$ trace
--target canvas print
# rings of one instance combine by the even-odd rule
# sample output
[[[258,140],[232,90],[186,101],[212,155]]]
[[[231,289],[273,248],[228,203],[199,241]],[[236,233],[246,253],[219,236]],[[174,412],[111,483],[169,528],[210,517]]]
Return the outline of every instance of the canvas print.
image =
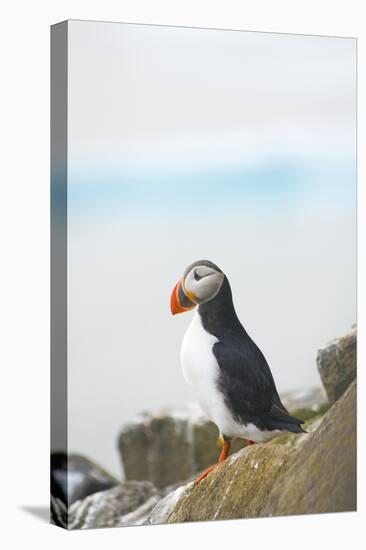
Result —
[[[356,39],[350,38],[70,20],[53,26],[51,32],[51,280],[51,522],[68,529],[147,525],[354,511],[356,506]]]

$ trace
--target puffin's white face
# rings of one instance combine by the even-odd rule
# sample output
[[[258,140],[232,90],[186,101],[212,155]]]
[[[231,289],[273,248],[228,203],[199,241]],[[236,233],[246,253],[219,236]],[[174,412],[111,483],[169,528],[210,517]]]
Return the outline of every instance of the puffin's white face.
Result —
[[[189,270],[185,275],[182,282],[183,290],[187,297],[197,304],[205,303],[216,296],[220,289],[224,278],[224,274],[206,265],[198,265]]]
[[[204,260],[193,263],[186,269],[182,278],[177,284],[173,290],[171,298],[171,310],[173,315],[179,313],[192,309],[197,305],[202,304],[214,298],[220,290],[225,276],[219,268],[211,262]]]

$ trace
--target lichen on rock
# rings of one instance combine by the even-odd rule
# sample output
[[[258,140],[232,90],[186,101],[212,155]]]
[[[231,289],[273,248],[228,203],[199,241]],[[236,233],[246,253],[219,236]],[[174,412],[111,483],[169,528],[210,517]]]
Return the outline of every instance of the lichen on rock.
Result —
[[[229,519],[245,517],[257,517],[275,480],[285,466],[292,452],[287,447],[258,445],[245,448],[231,457],[197,485],[192,485],[189,490],[185,492],[167,518],[167,522],[171,523],[212,519]]]
[[[279,477],[270,494],[267,502],[260,515],[264,516],[349,511],[356,510],[356,382],[353,382],[346,392],[332,407],[325,416],[319,427],[304,443],[294,458],[289,468]]]

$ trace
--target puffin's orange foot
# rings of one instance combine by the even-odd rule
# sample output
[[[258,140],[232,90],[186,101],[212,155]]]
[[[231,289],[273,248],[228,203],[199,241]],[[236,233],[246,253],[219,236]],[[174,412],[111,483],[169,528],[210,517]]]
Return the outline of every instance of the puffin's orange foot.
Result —
[[[247,446],[255,444],[256,443],[252,440],[247,439],[246,442]]]
[[[207,468],[195,481],[195,485],[198,485],[202,479],[203,479],[213,470],[227,458],[229,452],[230,446],[230,440],[223,438],[223,445],[220,453],[219,458],[217,463]]]
[[[204,470],[204,472],[194,481],[195,485],[198,485],[202,480],[203,479],[213,470],[220,464],[218,463],[211,466]]]

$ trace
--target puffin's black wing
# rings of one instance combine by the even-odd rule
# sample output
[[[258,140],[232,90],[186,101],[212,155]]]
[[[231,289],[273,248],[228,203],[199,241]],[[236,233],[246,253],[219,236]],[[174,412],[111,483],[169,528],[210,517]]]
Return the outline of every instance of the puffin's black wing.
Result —
[[[263,354],[253,341],[248,337],[244,338],[235,335],[227,337],[222,341],[215,343],[213,347],[213,352],[220,368],[218,383],[219,390],[223,393],[226,404],[236,420],[244,424],[253,423],[261,430],[283,430],[298,433],[305,431],[300,427],[303,421],[290,415],[280,400],[271,371]]]

